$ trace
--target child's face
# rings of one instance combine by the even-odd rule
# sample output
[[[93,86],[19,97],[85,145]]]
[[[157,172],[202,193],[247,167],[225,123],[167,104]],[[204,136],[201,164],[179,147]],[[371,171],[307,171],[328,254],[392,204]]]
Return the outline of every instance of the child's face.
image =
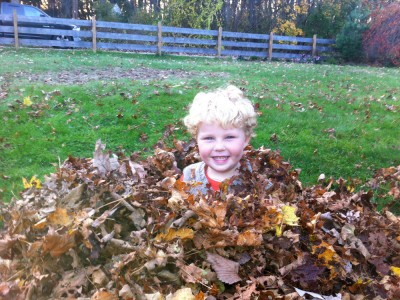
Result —
[[[222,181],[235,175],[238,173],[239,162],[243,155],[243,150],[248,144],[250,137],[246,137],[244,130],[240,128],[233,128],[225,129],[217,124],[211,124],[201,123],[198,129],[197,138],[199,153],[202,159],[208,167],[207,172],[208,176],[217,181]]]

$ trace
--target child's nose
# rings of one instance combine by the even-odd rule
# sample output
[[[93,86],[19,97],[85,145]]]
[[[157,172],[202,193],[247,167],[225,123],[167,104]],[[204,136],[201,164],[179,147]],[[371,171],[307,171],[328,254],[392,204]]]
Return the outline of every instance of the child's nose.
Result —
[[[225,145],[223,141],[217,141],[215,145],[215,148],[213,148],[217,151],[221,151],[225,150]]]

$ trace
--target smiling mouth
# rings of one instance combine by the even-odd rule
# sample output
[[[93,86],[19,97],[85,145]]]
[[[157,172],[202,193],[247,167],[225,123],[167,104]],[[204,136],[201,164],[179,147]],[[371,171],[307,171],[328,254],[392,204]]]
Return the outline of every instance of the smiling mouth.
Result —
[[[228,156],[214,156],[213,159],[217,161],[224,161],[228,159],[230,157]]]

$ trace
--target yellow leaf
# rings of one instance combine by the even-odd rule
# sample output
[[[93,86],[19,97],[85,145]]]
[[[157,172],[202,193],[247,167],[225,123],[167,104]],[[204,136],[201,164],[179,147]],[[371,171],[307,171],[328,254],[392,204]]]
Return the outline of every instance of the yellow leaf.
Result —
[[[37,176],[33,176],[30,180],[29,183],[26,178],[22,178],[22,180],[24,188],[29,188],[34,186],[38,189],[42,188],[42,186],[40,180],[35,177]]]
[[[23,101],[23,105],[27,106],[31,106],[33,104],[30,98],[30,96],[28,96],[24,98]]]
[[[390,266],[391,271],[393,272],[395,276],[400,277],[400,268],[398,267]]]
[[[167,242],[177,238],[184,239],[193,239],[194,235],[194,233],[192,229],[187,228],[183,228],[178,230],[172,229],[170,228],[166,234],[162,233],[158,234],[155,239],[158,241],[162,241],[160,240],[167,241]]]
[[[297,226],[298,224],[298,220],[299,218],[295,215],[296,207],[288,206],[284,206],[282,207],[283,219],[283,223],[292,226]]]
[[[29,188],[33,186],[28,182],[26,178],[22,178],[22,180],[24,188]]]
[[[353,193],[355,189],[355,187],[354,186],[350,186],[350,185],[346,187],[347,191],[351,193]]]
[[[276,230],[276,236],[279,237],[282,235],[282,226],[278,225],[277,224],[275,228]]]
[[[47,219],[50,223],[54,225],[58,225],[67,226],[71,224],[73,220],[71,216],[70,216],[65,208],[57,208],[55,211],[48,215]]]
[[[339,257],[331,244],[327,243],[323,241],[320,245],[314,246],[312,246],[312,252],[313,254],[317,254],[318,259],[322,260],[324,263],[324,265],[328,265],[330,263],[334,261],[338,261]]]
[[[38,189],[42,188],[42,186],[40,180],[35,177],[37,176],[33,176],[30,181],[31,186],[35,186]]]

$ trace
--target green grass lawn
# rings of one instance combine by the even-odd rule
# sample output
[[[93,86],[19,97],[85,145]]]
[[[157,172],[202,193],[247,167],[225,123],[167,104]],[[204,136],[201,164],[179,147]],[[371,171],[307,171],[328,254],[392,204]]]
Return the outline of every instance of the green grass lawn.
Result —
[[[177,138],[188,139],[181,122],[186,113],[187,106],[196,93],[232,83],[245,90],[246,95],[258,106],[260,115],[253,146],[279,149],[282,155],[293,167],[302,169],[300,178],[304,185],[315,184],[321,172],[328,177],[356,178],[363,182],[373,176],[375,169],[400,165],[400,87],[399,83],[400,69],[354,66],[297,64],[283,62],[239,61],[226,58],[222,59],[198,57],[166,56],[109,52],[97,52],[70,50],[52,50],[0,48],[0,111],[2,122],[0,130],[0,198],[7,202],[23,188],[21,178],[30,178],[35,174],[41,179],[69,156],[92,157],[96,140],[101,139],[111,151],[123,151],[127,155],[134,151],[142,151],[143,155],[153,154],[152,147],[162,134],[166,125],[175,124]]]

